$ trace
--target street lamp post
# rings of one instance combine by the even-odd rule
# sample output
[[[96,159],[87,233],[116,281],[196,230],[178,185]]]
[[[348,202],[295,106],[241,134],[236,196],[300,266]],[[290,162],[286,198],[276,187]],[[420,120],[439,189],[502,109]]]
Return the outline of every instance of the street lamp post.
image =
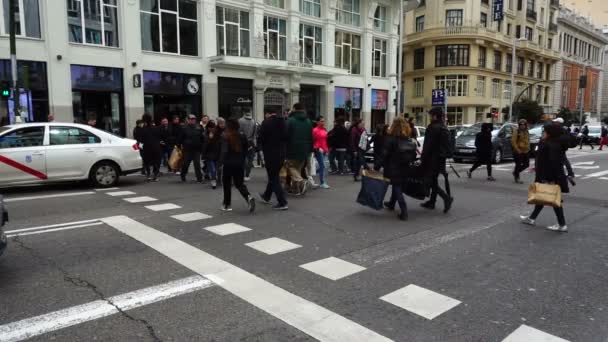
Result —
[[[520,41],[524,41],[528,39],[525,38],[513,38],[512,47],[511,80],[511,86],[512,92],[511,90],[510,100],[509,113],[508,122],[512,121],[513,114],[514,98],[515,80],[516,58],[516,43]]]
[[[579,80],[579,84],[580,92],[579,90],[580,96],[579,111],[579,122],[581,128],[583,125],[584,102],[584,98],[586,87],[581,87],[580,78]],[[583,70],[582,77],[586,77],[587,69],[587,65],[584,65]]]

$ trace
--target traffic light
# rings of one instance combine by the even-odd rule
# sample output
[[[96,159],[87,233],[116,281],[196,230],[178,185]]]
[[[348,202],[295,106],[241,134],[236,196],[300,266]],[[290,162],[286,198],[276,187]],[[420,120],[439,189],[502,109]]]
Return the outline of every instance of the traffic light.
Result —
[[[0,94],[2,98],[6,98],[10,97],[10,82],[8,81],[2,81],[1,83],[1,87]]]
[[[587,84],[587,77],[588,76],[584,75],[580,77],[579,82],[579,89],[585,89]]]
[[[352,102],[351,100],[347,100],[345,104],[345,111],[347,112],[351,112],[352,108]]]

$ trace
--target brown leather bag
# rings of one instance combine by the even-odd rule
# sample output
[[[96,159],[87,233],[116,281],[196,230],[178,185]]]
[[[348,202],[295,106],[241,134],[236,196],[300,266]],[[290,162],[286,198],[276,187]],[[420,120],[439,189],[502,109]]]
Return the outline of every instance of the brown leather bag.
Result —
[[[562,198],[561,189],[559,185],[553,184],[548,184],[535,182],[529,186],[528,195],[528,204],[541,205],[545,206],[560,207],[562,206]]]

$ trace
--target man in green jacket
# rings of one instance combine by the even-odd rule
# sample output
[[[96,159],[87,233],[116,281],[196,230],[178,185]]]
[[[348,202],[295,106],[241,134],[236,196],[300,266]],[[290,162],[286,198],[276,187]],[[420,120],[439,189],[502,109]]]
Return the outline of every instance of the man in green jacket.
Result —
[[[306,190],[306,182],[303,178],[301,172],[313,150],[312,123],[308,117],[308,115],[305,111],[304,106],[300,103],[296,103],[290,116],[287,122],[288,139],[287,154],[287,163],[288,175],[291,179],[292,188],[296,193],[303,194]]]

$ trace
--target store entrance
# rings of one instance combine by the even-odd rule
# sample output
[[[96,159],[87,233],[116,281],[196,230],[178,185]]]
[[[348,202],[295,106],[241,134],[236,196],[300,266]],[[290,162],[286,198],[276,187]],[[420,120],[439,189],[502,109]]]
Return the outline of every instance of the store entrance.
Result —
[[[159,123],[164,118],[170,119],[175,116],[179,116],[181,120],[189,114],[199,115],[202,111],[201,109],[202,105],[200,96],[180,96],[158,95],[145,95],[145,108],[147,113],[153,114],[155,122]]]
[[[74,118],[75,122],[86,123],[91,118],[96,118],[96,128],[118,135],[125,136],[126,129],[122,123],[125,123],[122,107],[122,94],[117,92],[87,91],[83,91],[73,90],[73,102]]]
[[[316,121],[322,115],[320,112],[320,101],[321,87],[319,86],[301,85],[301,88],[299,96],[300,101],[304,106],[308,115],[311,120]]]
[[[371,115],[371,130],[373,133],[377,133],[376,128],[380,125],[384,125],[386,122],[386,110],[372,110]]]

